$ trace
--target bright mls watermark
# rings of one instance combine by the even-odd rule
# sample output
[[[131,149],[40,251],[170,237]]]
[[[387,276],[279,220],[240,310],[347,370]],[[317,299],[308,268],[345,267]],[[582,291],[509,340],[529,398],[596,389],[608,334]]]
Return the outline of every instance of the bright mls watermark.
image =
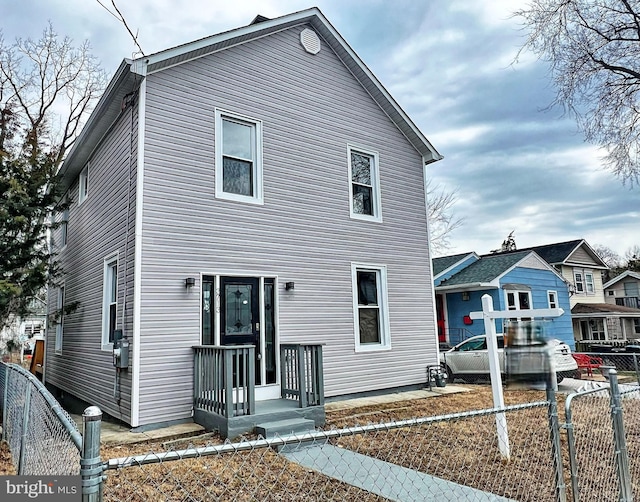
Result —
[[[81,476],[0,476],[0,500],[8,502],[17,502],[37,500],[37,501],[44,500],[50,502],[81,502]]]

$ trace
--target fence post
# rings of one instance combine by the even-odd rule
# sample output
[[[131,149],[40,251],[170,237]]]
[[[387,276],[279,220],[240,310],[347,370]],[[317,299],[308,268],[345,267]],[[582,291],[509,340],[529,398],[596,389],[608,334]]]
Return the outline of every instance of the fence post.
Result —
[[[572,419],[572,412],[571,405],[573,401],[573,397],[577,394],[570,394],[565,401],[565,419],[566,421],[565,426],[567,430],[567,439],[569,456],[571,479],[571,484],[574,502],[579,502],[578,470],[577,465],[577,455],[575,442],[574,427]]]
[[[549,404],[548,413],[552,452],[556,477],[556,500],[560,502],[566,502],[566,486],[564,481],[563,472],[562,456],[558,415],[556,394],[551,377],[555,378],[555,376],[552,372],[552,376],[547,379],[546,392],[547,400]]]
[[[6,432],[7,426],[6,428],[8,413],[8,390],[10,378],[9,376],[11,371],[10,367],[7,365],[5,365],[5,377],[3,397],[3,406],[2,410],[3,414],[2,433],[2,441],[7,441]]]
[[[613,423],[615,457],[616,465],[619,481],[620,495],[619,502],[629,502],[633,500],[628,454],[627,450],[623,418],[623,412],[620,391],[618,383],[617,372],[615,369],[610,369],[609,375],[612,425]]]
[[[98,407],[94,406],[90,406],[84,410],[83,417],[83,440],[80,464],[81,465],[80,474],[82,478],[82,502],[102,502],[102,483],[103,467],[100,457],[100,437],[102,413]]]
[[[633,354],[634,368],[636,375],[636,379],[638,384],[640,385],[640,371],[638,365],[638,363],[637,354]]]
[[[25,465],[25,459],[27,439],[27,435],[29,423],[30,406],[31,396],[31,390],[32,386],[30,380],[27,383],[25,394],[25,402],[23,410],[23,415],[22,430],[18,463],[18,475],[24,475]]]

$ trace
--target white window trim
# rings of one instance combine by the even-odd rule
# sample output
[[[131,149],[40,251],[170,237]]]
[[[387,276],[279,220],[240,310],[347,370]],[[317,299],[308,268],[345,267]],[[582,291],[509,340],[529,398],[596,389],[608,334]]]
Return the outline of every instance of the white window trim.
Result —
[[[69,212],[68,208],[62,212],[62,216],[60,228],[61,242],[61,250],[66,248],[68,240],[68,228]]]
[[[61,355],[63,348],[64,313],[63,315],[65,289],[65,285],[63,284],[57,289],[56,310],[56,314],[57,318],[55,328],[55,333],[54,350],[55,354]]]
[[[584,272],[580,270],[574,270],[573,273],[574,278],[575,294],[579,294],[583,295],[586,294],[585,281]],[[579,282],[582,286],[582,291],[578,290],[578,286]],[[582,280],[578,280],[577,275],[579,274]]]
[[[559,306],[558,295],[557,291],[553,290],[548,290],[547,293],[548,307],[551,308],[558,308]],[[556,301],[552,302],[551,299],[551,295],[553,295]],[[555,305],[552,304],[555,303]]]
[[[368,148],[352,144],[347,144],[348,177],[349,201],[350,218],[375,222],[382,222],[381,194],[379,178],[379,153]],[[372,195],[372,206],[374,214],[370,215],[355,213],[353,209],[353,189],[351,157],[352,150],[353,151],[373,157],[373,165],[371,171]]]
[[[119,259],[118,253],[114,253],[104,258],[103,267],[103,284],[102,309],[101,350],[106,351],[113,351],[113,343],[109,341],[109,316],[111,303],[108,299],[108,295],[110,290],[110,286],[109,282],[110,276],[110,267],[115,263],[117,272],[116,283],[116,328],[118,318],[117,314],[118,304],[118,282],[120,274]]]
[[[362,263],[355,263],[351,262],[352,287],[354,330],[355,352],[363,352],[386,351],[391,349],[391,337],[388,307],[388,296],[387,269],[385,265],[381,265]],[[359,323],[358,288],[357,279],[357,271],[369,271],[376,272],[379,281],[378,288],[378,298],[380,309],[381,344],[360,344]]]
[[[215,108],[215,197],[217,198],[253,204],[264,205],[263,180],[263,154],[262,121],[238,114]],[[253,171],[254,181],[254,196],[247,196],[224,192],[223,189],[223,173],[222,124],[223,118],[227,118],[252,125],[255,129],[255,163]]]
[[[594,274],[591,272],[587,272],[585,271],[583,275],[584,275],[584,279],[585,293],[588,295],[595,295],[595,281]]]
[[[523,310],[520,304],[519,293],[526,293],[528,296],[530,309],[533,309],[532,296],[531,291],[525,290],[514,290],[510,289],[505,291],[505,305],[508,310]],[[516,299],[516,303],[515,308],[510,308],[508,298],[509,293],[514,293],[514,299]]]
[[[79,180],[78,187],[78,206],[82,204],[88,197],[89,193],[88,188],[88,170],[89,166],[87,164],[81,172],[78,179]]]

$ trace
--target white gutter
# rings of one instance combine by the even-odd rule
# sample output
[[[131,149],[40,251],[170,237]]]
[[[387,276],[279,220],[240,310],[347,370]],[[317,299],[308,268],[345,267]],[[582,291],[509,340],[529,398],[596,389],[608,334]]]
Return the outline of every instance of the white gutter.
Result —
[[[146,79],[143,79],[140,85],[138,95],[137,179],[136,188],[135,244],[134,265],[134,288],[133,311],[132,369],[131,408],[131,427],[139,426],[140,404],[140,368],[141,342],[140,338],[142,274],[143,203],[144,185],[144,159],[146,91]]]

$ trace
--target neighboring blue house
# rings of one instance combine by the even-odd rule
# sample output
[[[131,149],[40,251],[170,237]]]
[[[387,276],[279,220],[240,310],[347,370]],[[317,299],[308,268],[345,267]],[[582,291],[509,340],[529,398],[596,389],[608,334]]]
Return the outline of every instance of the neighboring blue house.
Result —
[[[453,345],[468,337],[484,333],[484,324],[479,321],[472,321],[469,317],[470,312],[482,310],[481,299],[483,295],[488,294],[493,297],[494,310],[538,309],[560,307],[566,312],[560,317],[548,320],[549,324],[547,331],[550,337],[559,339],[575,349],[572,325],[568,284],[559,273],[537,254],[532,250],[516,252],[503,253],[480,256],[473,252],[433,259],[433,267],[439,340]],[[496,332],[503,332],[502,321],[496,321]]]

